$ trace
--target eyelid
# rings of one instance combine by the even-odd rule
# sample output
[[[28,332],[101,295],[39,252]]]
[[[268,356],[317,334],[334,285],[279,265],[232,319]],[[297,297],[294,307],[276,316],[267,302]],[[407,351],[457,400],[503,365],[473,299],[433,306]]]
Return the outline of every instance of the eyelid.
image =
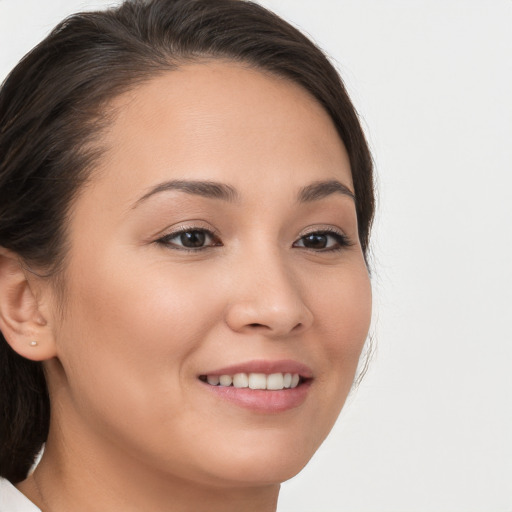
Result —
[[[154,238],[161,238],[181,233],[183,232],[196,230],[209,232],[216,236],[220,236],[218,230],[214,228],[208,223],[202,220],[195,220],[193,219],[189,221],[185,221],[169,226],[155,235]]]
[[[323,226],[312,226],[308,228],[303,232],[300,235],[297,239],[298,240],[309,235],[314,234],[330,234],[337,235],[341,237],[346,241],[346,245],[352,245],[353,243],[350,238],[342,229],[332,226]]]
[[[318,225],[316,226],[311,226],[305,229],[305,230],[299,237],[299,238],[311,234],[321,232],[334,233],[346,236],[344,232],[339,228],[332,226],[326,225],[328,226]]]

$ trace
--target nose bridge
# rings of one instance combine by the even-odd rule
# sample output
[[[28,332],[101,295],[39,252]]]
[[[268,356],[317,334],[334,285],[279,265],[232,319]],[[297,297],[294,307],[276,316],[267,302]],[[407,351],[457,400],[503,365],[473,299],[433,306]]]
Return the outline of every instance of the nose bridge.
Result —
[[[235,331],[261,329],[268,335],[277,336],[284,336],[292,332],[305,329],[312,323],[313,315],[304,301],[301,285],[291,267],[285,251],[281,249],[275,244],[265,243],[248,253],[240,254],[234,272],[236,276],[233,292],[233,299],[230,305],[227,316],[227,322]]]

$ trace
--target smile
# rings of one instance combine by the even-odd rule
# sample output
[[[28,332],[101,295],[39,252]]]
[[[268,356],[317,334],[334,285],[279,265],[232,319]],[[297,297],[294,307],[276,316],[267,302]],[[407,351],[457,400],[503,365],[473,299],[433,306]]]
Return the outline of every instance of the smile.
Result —
[[[303,404],[309,394],[314,378],[312,370],[306,365],[290,360],[271,361],[265,360],[255,360],[218,369],[207,371],[197,377],[206,390],[213,394],[216,398],[247,410],[265,414],[274,414],[297,408]]]
[[[200,376],[201,380],[213,386],[219,386],[239,388],[248,388],[254,390],[279,390],[296,388],[304,379],[297,373],[274,373],[270,374],[260,373],[234,373],[236,374],[210,375],[204,375]]]

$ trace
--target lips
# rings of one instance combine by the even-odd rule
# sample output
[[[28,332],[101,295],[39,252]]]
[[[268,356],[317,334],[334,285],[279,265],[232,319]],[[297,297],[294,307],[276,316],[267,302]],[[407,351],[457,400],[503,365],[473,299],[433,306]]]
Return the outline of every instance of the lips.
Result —
[[[305,400],[313,378],[313,374],[310,368],[293,360],[269,361],[258,360],[208,371],[199,376],[199,380],[204,383],[208,390],[212,392],[218,397],[226,399],[231,403],[252,410],[265,413],[280,412],[297,407]]]

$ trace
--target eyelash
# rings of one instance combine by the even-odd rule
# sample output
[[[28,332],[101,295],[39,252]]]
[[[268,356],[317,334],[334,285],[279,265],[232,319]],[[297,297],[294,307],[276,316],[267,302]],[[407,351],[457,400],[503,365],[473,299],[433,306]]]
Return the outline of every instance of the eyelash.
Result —
[[[298,240],[302,240],[307,237],[312,235],[323,236],[329,236],[335,239],[336,243],[335,247],[321,249],[317,250],[311,248],[303,247],[304,249],[315,252],[333,252],[340,251],[354,245],[350,238],[346,235],[337,230],[330,228],[326,228],[315,231],[312,231],[305,234]]]
[[[156,243],[163,246],[177,250],[187,252],[197,252],[212,248],[213,247],[223,245],[220,243],[215,243],[215,239],[216,240],[220,241],[217,235],[212,231],[208,229],[202,227],[198,227],[190,226],[191,227],[181,228],[176,231],[170,233],[156,240]],[[202,247],[194,248],[189,248],[171,243],[170,244],[170,240],[174,239],[186,233],[190,233],[193,232],[197,232],[202,233],[206,235],[214,241],[213,245],[207,245]]]
[[[211,230],[201,227],[189,226],[191,227],[181,228],[158,239],[154,242],[162,246],[189,253],[202,251],[223,245],[217,235]],[[323,253],[341,251],[346,248],[352,246],[353,242],[344,234],[334,229],[325,228],[317,231],[312,231],[305,234],[298,239],[298,241],[302,240],[311,235],[324,236],[328,236],[334,238],[336,242],[335,246],[329,248],[315,249],[302,246],[303,249],[314,252],[319,252]],[[170,241],[186,233],[191,233],[198,232],[204,234],[212,240],[213,244],[195,248],[189,248],[171,243]],[[294,242],[293,247],[302,247],[294,245],[298,242]]]

